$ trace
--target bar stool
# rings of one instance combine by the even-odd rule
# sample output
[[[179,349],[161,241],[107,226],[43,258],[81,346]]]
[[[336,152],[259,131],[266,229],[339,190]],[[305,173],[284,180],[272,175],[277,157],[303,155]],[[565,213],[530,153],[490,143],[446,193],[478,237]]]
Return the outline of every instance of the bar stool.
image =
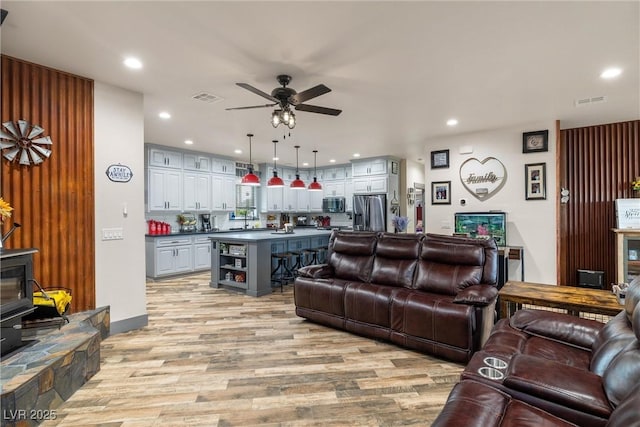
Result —
[[[277,260],[277,264],[271,273],[271,283],[280,283],[281,292],[282,294],[284,284],[288,282],[293,276],[292,272],[289,266],[289,262],[291,255],[290,253],[272,253],[271,258]]]
[[[302,252],[300,251],[289,251],[288,253],[290,257],[294,258],[294,263],[290,266],[290,270],[292,274],[292,278],[297,277],[297,270],[301,267],[303,266],[302,259]]]
[[[314,248],[308,248],[310,249],[306,249],[302,250],[302,266],[314,265],[318,263],[318,257],[317,259],[318,250]]]
[[[326,264],[327,262],[328,247],[318,247],[317,250],[317,262],[320,264]]]

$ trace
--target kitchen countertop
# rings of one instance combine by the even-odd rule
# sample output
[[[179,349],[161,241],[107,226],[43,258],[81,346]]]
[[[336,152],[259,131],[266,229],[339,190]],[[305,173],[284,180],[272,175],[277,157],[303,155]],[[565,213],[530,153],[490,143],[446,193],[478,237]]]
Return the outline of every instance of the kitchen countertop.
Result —
[[[317,236],[330,235],[333,230],[320,230],[313,228],[296,228],[293,233],[275,232],[275,230],[255,230],[226,233],[223,235],[217,236],[210,236],[210,239],[215,240],[231,240],[252,242],[274,240],[311,237]]]
[[[205,235],[227,233],[244,233],[258,231],[262,231],[273,230],[269,228],[255,228],[257,229],[235,230],[227,230],[209,231],[205,232],[203,231],[181,232],[174,232],[167,234],[157,234],[153,235],[149,234],[145,234],[145,237],[157,238],[166,237],[184,236],[195,235]]]

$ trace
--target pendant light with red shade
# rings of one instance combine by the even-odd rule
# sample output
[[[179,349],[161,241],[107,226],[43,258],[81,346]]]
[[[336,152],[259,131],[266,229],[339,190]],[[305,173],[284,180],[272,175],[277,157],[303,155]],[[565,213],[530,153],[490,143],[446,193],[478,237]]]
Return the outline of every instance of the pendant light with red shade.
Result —
[[[308,187],[308,191],[322,191],[322,185],[318,182],[317,181],[316,158],[318,150],[313,150],[314,156],[314,173],[313,182],[310,183]]]
[[[250,154],[249,160],[248,173],[242,177],[241,185],[250,186],[260,186],[260,180],[258,176],[253,172],[252,155],[251,146],[251,139],[254,135],[250,133],[246,135],[249,138]]]
[[[277,155],[276,147],[278,142],[277,140],[273,140],[274,146],[274,154],[273,161],[274,159],[273,173],[273,177],[271,177],[268,181],[267,186],[271,188],[284,187],[284,182],[281,177],[278,176],[277,168],[277,164],[276,161],[278,160]]]
[[[291,189],[298,190],[304,190],[306,189],[306,185],[304,183],[300,178],[299,170],[298,165],[298,149],[301,147],[297,145],[293,147],[297,148],[296,149],[296,179],[291,182],[290,187]]]

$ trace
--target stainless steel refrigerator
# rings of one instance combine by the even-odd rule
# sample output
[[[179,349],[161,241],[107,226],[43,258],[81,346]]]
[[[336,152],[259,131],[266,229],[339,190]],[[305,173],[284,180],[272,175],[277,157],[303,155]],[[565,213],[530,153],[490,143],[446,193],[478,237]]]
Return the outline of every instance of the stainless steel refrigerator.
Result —
[[[382,194],[373,194],[369,195],[353,195],[353,230],[358,231],[386,231],[386,195]]]

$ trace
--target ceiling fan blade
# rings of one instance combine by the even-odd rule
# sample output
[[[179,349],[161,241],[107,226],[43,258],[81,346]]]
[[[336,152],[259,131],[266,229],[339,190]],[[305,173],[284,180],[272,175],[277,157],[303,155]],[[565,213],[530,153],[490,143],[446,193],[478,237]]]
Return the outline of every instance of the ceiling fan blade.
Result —
[[[330,115],[335,116],[339,115],[343,111],[341,110],[335,109],[317,106],[305,104],[300,104],[295,106],[295,110],[310,112]]]
[[[235,83],[239,86],[254,93],[267,99],[273,102],[279,103],[279,100],[276,98],[267,93],[260,90],[246,83]]]
[[[316,86],[296,94],[290,96],[288,100],[291,104],[296,105],[300,104],[308,100],[330,92],[332,90],[323,84],[321,84]]]
[[[275,103],[273,104],[268,104],[252,106],[241,107],[227,108],[224,110],[239,110],[250,109],[261,108],[272,107],[279,104]]]

